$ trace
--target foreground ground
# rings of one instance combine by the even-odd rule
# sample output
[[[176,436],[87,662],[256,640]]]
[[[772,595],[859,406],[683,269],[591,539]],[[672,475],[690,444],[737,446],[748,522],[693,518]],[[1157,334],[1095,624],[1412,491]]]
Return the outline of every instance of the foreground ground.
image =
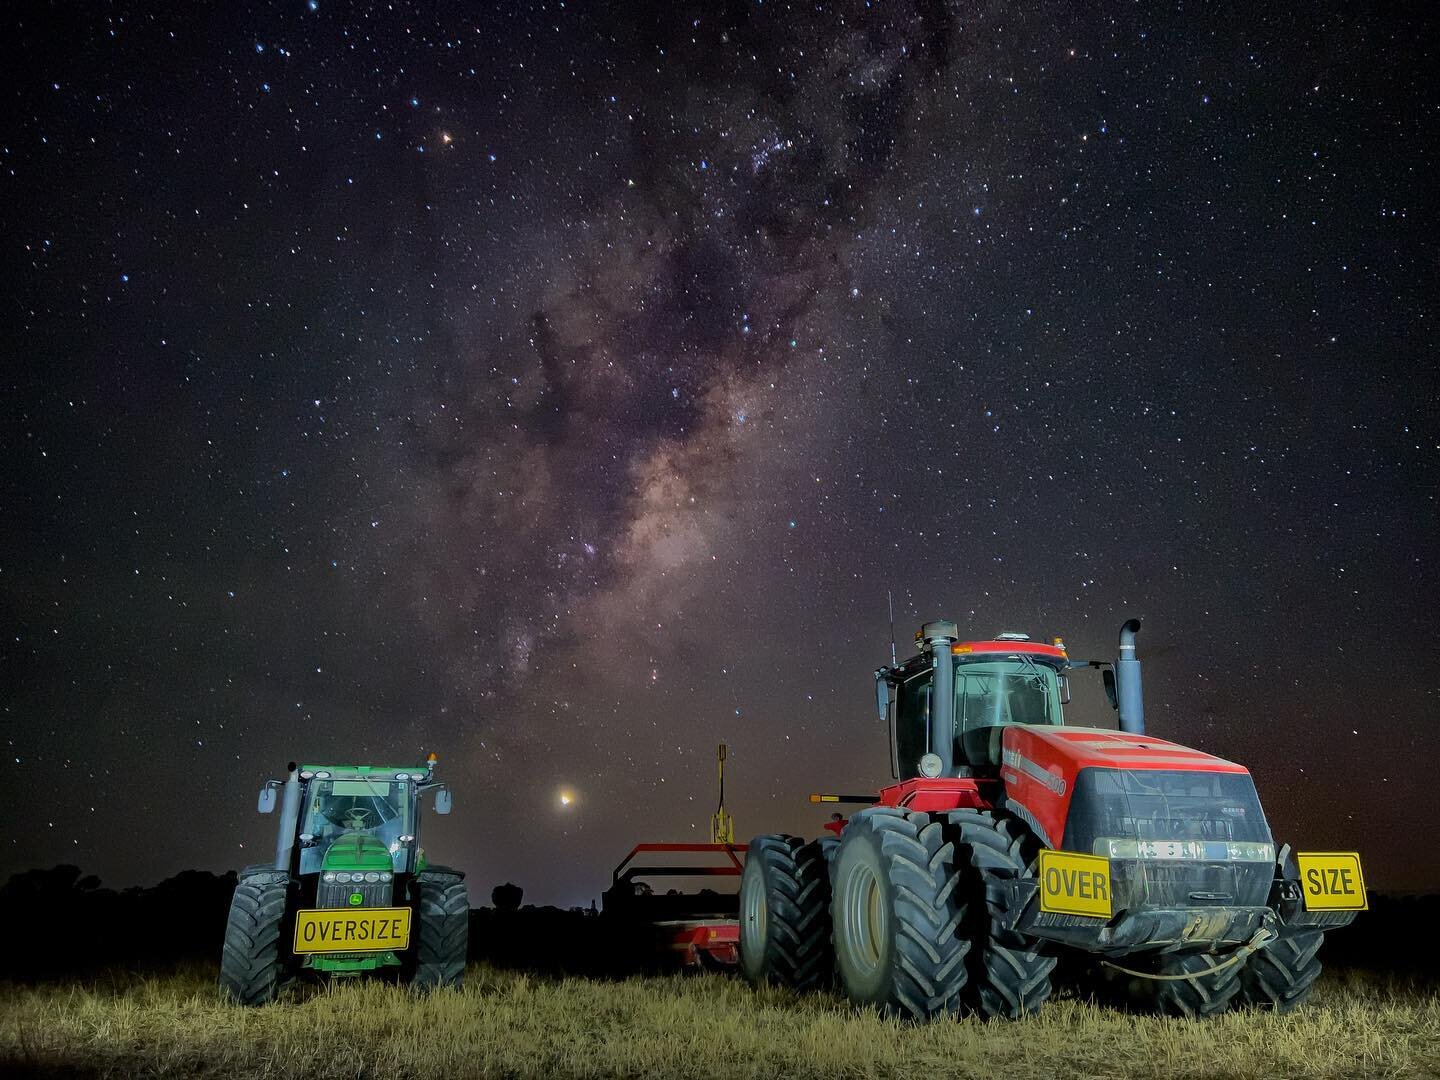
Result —
[[[305,993],[294,1001],[253,1011],[226,1007],[215,997],[214,973],[201,967],[159,977],[116,975],[97,981],[36,987],[0,986],[0,1075],[35,1075],[263,1077],[327,1076],[600,1076],[645,1074],[698,1077],[1062,1076],[1067,1075],[1159,1077],[1440,1076],[1440,997],[1435,988],[1355,973],[1328,974],[1311,1005],[1288,1017],[1241,1011],[1200,1023],[1131,1015],[1062,996],[1033,1019],[1017,1023],[964,1021],[915,1027],[855,1012],[834,997],[755,991],[727,976],[633,978],[623,981],[553,980],[477,967],[468,971],[466,989],[413,1000],[403,989],[372,983],[351,983]]]

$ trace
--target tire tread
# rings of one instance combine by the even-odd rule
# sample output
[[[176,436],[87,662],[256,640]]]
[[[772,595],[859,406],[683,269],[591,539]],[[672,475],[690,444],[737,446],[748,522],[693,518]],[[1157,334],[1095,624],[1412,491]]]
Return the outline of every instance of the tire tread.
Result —
[[[274,870],[255,868],[246,871],[237,883],[229,911],[221,959],[220,986],[223,995],[235,1003],[247,1006],[261,1005],[274,1001],[282,989],[284,962],[281,955],[281,929],[285,919],[289,890],[289,875]]]
[[[421,871],[416,877],[416,902],[417,935],[414,972],[411,984],[415,990],[425,991],[447,987],[461,988],[468,950],[469,910],[468,893],[461,874],[437,867]]]

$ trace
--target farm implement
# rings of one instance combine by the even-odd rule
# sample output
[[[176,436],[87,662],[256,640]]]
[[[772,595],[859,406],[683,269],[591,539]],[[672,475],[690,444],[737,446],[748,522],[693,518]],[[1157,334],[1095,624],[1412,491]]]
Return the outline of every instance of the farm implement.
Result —
[[[687,878],[739,879],[744,871],[740,857],[748,848],[734,843],[734,823],[724,804],[724,768],[727,751],[723,743],[717,749],[718,804],[710,823],[711,843],[638,843],[613,871],[611,887],[602,895],[603,915],[623,929],[630,941],[649,957],[674,960],[687,967],[729,967],[738,963],[738,896],[732,887],[719,890],[707,887],[691,893],[672,888],[659,892],[656,884]],[[666,862],[636,863],[637,856],[665,855]]]
[[[704,887],[697,892],[659,891],[654,882],[690,877],[740,879],[746,846],[722,843],[642,843],[635,846],[613,872],[611,887],[602,895],[603,916],[622,928],[635,945],[655,958],[668,958],[684,966],[715,967],[733,966],[738,960],[738,898],[733,888],[722,891]],[[637,856],[667,855],[666,862],[637,864]]]
[[[1065,956],[1104,992],[1121,994],[1162,1012],[1188,1017],[1209,1017],[1237,1004],[1288,1011],[1306,999],[1321,969],[1316,955],[1326,931],[1347,925],[1367,901],[1357,854],[1298,852],[1276,846],[1248,770],[1241,765],[1146,734],[1136,644],[1139,621],[1123,626],[1116,661],[1071,660],[1059,638],[1049,645],[1016,633],[963,641],[954,622],[930,622],[916,635],[917,655],[875,671],[878,712],[890,730],[892,782],[873,796],[813,795],[818,804],[864,804],[846,819],[837,814],[822,839],[761,835],[750,842],[740,893],[740,959],[747,978],[805,989],[836,981],[853,1002],[920,1020],[967,1011],[986,1017],[1018,1017],[1039,1008],[1049,995],[1057,962]],[[1071,671],[1099,670],[1120,730],[1065,726]]]
[[[435,754],[421,766],[290,765],[285,781],[269,781],[259,794],[259,812],[274,813],[277,792],[281,794],[275,861],[241,871],[230,909],[221,961],[220,989],[231,1001],[254,1006],[274,1000],[287,982],[302,972],[330,978],[390,973],[420,990],[460,984],[467,953],[469,906],[462,873],[429,863],[419,843],[421,795],[433,791],[435,813],[448,814],[452,803],[448,789],[434,780]]]

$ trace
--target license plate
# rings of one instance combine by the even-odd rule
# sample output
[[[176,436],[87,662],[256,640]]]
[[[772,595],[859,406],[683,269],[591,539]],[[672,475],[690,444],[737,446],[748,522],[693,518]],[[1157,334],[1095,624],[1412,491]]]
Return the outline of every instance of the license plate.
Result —
[[[1304,906],[1308,910],[1365,910],[1369,907],[1358,853],[1296,853],[1295,857],[1299,870]]]
[[[1204,856],[1204,847],[1202,843],[1191,841],[1142,841],[1136,846],[1140,857],[1170,860],[1198,859]]]
[[[1039,854],[1040,909],[1046,912],[1107,918],[1112,916],[1111,884],[1109,860],[1105,857],[1045,849]]]
[[[305,909],[297,912],[294,937],[294,952],[298,954],[319,953],[352,953],[405,949],[408,944],[412,909],[405,907],[361,909]]]

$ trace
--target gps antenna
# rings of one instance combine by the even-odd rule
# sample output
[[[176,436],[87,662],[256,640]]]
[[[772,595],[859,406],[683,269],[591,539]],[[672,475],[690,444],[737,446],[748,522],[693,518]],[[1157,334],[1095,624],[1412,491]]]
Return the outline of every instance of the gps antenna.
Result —
[[[891,668],[897,665],[896,645],[894,625],[893,596],[891,590],[887,589],[887,601],[889,613],[890,638],[891,652]]]

